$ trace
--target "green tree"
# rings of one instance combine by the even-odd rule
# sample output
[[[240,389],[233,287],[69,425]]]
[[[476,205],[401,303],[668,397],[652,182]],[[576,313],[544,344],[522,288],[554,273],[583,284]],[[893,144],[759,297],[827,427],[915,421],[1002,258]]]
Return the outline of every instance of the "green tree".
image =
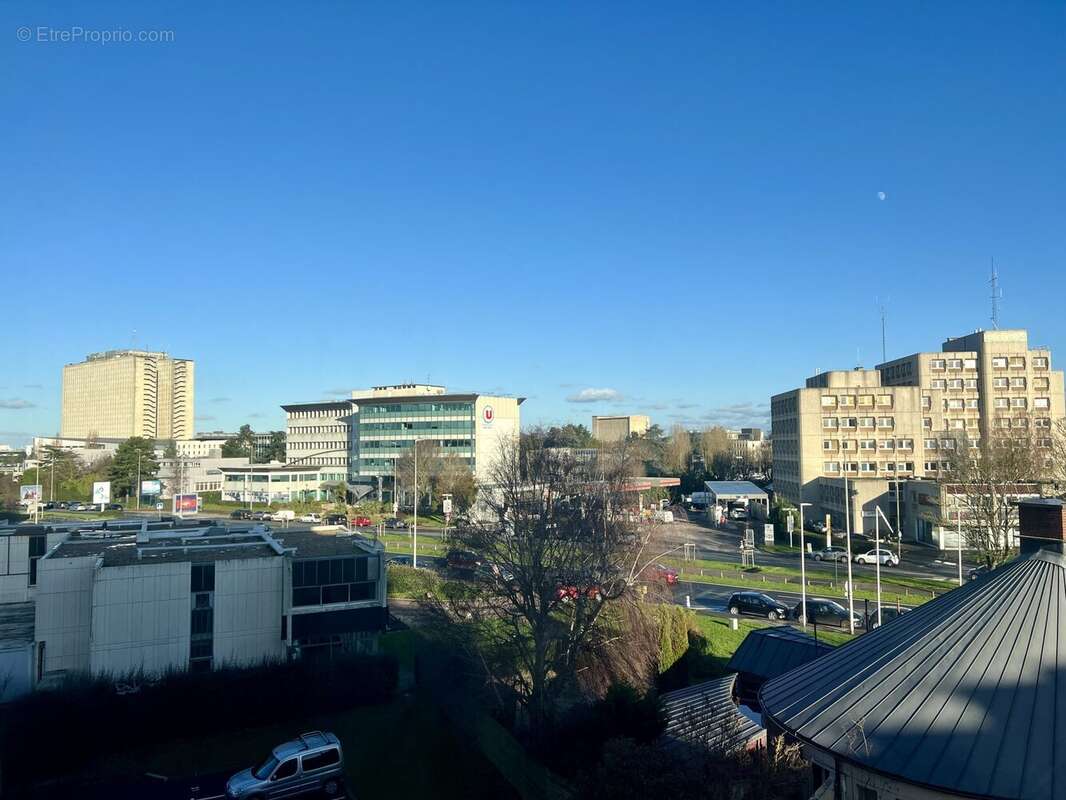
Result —
[[[163,457],[167,459],[173,459],[177,457],[177,453],[176,442],[173,440],[169,440],[164,448]]]
[[[560,427],[551,427],[545,435],[545,446],[552,448],[558,448],[562,447],[580,449],[593,448],[597,446],[597,442],[593,437],[590,431],[583,424],[567,424]]]
[[[284,462],[286,458],[286,436],[284,431],[271,431],[269,443],[261,459],[263,463],[273,461]]]
[[[131,437],[119,445],[112,460],[108,474],[114,489],[127,498],[135,496],[138,490],[137,484],[138,474],[141,480],[156,478],[159,466],[155,456],[153,441],[141,437]]]
[[[472,473],[465,461],[453,456],[447,456],[442,461],[440,472],[437,478],[437,495],[451,494],[455,512],[463,512],[470,508],[476,499],[477,487]]]
[[[253,455],[253,433],[250,425],[244,424],[240,428],[237,436],[227,439],[223,444],[221,450],[222,456],[227,458],[246,457],[251,460]]]

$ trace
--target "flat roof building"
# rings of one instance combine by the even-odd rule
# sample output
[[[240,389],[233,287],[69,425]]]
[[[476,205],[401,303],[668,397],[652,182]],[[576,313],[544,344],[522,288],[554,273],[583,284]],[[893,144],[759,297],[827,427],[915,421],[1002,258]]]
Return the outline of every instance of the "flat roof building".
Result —
[[[188,439],[194,434],[195,369],[193,360],[172,358],[167,353],[136,350],[116,350],[90,354],[83,362],[68,364],[63,368],[62,389],[61,436],[70,438],[115,437],[123,439],[135,436],[151,439]]]
[[[377,632],[383,631],[388,613],[382,548],[361,537],[321,535],[307,531],[206,527],[150,531],[147,524],[135,533],[98,531],[72,534],[40,559],[35,616],[37,682],[73,673],[116,676],[141,671],[156,673],[171,669],[209,669],[223,665],[241,666],[295,657],[311,657],[336,650],[372,650]]]
[[[643,415],[617,415],[613,416],[592,416],[592,437],[603,443],[607,443],[624,441],[631,435],[643,436],[651,426],[650,417]]]

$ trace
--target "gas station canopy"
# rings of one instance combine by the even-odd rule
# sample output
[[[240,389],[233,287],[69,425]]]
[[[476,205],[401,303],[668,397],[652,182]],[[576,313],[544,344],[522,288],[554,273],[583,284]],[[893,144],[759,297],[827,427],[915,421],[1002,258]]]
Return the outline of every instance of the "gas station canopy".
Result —
[[[712,503],[755,500],[764,503],[768,503],[768,496],[766,492],[750,481],[705,481],[705,489],[709,494]]]

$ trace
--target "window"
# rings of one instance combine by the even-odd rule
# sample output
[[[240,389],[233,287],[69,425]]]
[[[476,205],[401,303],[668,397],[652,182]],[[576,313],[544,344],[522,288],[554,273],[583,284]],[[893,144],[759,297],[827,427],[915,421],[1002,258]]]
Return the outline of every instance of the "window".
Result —
[[[823,451],[836,451],[837,447],[837,442],[834,440],[823,440]]]
[[[925,448],[934,450],[938,448],[938,440],[934,438],[926,438],[923,443]]]
[[[932,405],[931,396],[922,396],[921,404],[922,410],[930,410]]]
[[[1011,388],[1018,389],[1026,389],[1026,377],[1011,377],[1009,383]]]
[[[1009,384],[1009,379],[1005,377],[997,377],[993,379],[993,388],[999,389],[1003,389],[1008,388]]]
[[[874,399],[873,395],[860,395],[858,398],[858,406],[861,408],[872,408],[874,405]]]
[[[1032,365],[1034,369],[1048,369],[1048,359],[1045,357],[1033,357],[1032,361]]]
[[[839,419],[841,429],[855,429],[857,426],[857,419],[850,417],[843,417]]]
[[[1005,417],[1001,417],[996,419],[996,426],[1000,428],[1008,428],[1012,427],[1012,419]]]
[[[948,421],[948,428],[957,430],[965,428],[965,420],[961,419],[952,419]]]
[[[944,370],[946,366],[946,363],[944,359],[932,359],[930,362],[930,366],[932,370]]]
[[[968,358],[963,360],[963,367],[968,370],[977,368],[977,360],[974,358]]]
[[[862,440],[860,443],[860,449],[862,450],[869,451],[876,450],[876,440]]]
[[[1008,398],[1002,397],[998,398],[994,398],[993,405],[995,409],[1007,409],[1009,406],[1009,402]]]
[[[913,439],[898,439],[896,443],[897,449],[909,450],[913,449]]]
[[[859,419],[859,424],[860,428],[867,429],[874,429],[876,422],[874,417],[863,417]]]
[[[837,404],[837,400],[835,396],[823,395],[821,398],[821,403],[822,407],[835,408]]]
[[[1011,357],[1009,361],[1009,365],[1011,369],[1025,368],[1025,357]]]
[[[978,388],[978,384],[976,379],[968,378],[963,380],[963,384],[964,388],[970,390],[974,390]]]
[[[931,382],[931,387],[936,390],[942,390],[946,388],[946,379],[933,379]]]
[[[339,763],[339,754],[337,750],[332,748],[322,752],[311,755],[304,756],[302,760],[304,773],[319,769]]]
[[[954,439],[948,438],[943,438],[940,442],[941,449],[950,450],[956,450],[956,443]]]
[[[844,395],[839,397],[838,402],[841,407],[854,407],[856,404],[856,400],[855,396],[849,395]]]
[[[292,570],[292,597],[294,606],[318,605],[351,602],[368,599],[376,595],[377,588],[376,580],[378,569],[377,559],[365,556],[293,561]]]
[[[847,452],[853,452],[857,450],[857,443],[853,440],[843,440],[841,443],[841,450]]]
[[[932,430],[932,419],[928,417],[924,417],[922,423],[923,429]]]
[[[293,758],[284,762],[276,769],[270,780],[280,780],[290,778],[296,774],[298,764],[297,759]],[[871,799],[876,800],[876,795]]]
[[[1007,357],[994,357],[992,360],[992,367],[995,369],[1003,369],[1007,367]]]
[[[891,408],[893,405],[893,399],[892,395],[877,395],[877,406],[880,408]]]
[[[894,428],[894,419],[891,417],[879,417],[877,421],[877,427],[884,429],[890,429]]]
[[[963,383],[962,379],[955,378],[948,381],[948,388],[953,389],[963,389]]]
[[[939,467],[937,461],[927,461],[924,465],[926,472],[933,472],[938,471]]]
[[[839,462],[833,461],[825,461],[823,467],[825,472],[840,472],[840,467]]]
[[[979,409],[979,402],[978,398],[966,398],[964,404],[966,409]]]
[[[823,425],[823,429],[837,429],[837,422],[836,418],[832,417],[827,417],[822,420]]]
[[[215,571],[214,564],[193,564],[191,567],[191,592],[195,593],[200,592],[209,592],[214,591],[214,587]]]
[[[860,462],[860,467],[859,471],[865,473],[872,473],[877,471],[877,467],[876,463],[870,462]]]
[[[957,358],[947,359],[947,367],[953,370],[962,369],[962,360]]]
[[[1050,403],[1049,398],[1045,397],[1038,397],[1034,399],[1034,408],[1041,409],[1048,409]],[[1013,407],[1013,400],[1012,405]]]
[[[1051,428],[1051,418],[1034,418],[1034,427],[1039,428]]]
[[[947,409],[952,409],[956,410],[961,409],[965,406],[961,398],[951,398],[944,401],[944,407]]]
[[[844,465],[845,470],[848,472],[858,472],[858,462],[846,462]]]
[[[1023,397],[1015,397],[1010,399],[1011,408],[1027,408],[1027,399]]]
[[[1050,386],[1048,378],[1044,377],[1038,377],[1033,379],[1033,388],[1039,390],[1047,390]]]
[[[28,547],[29,551],[29,571],[28,586],[35,586],[37,582],[38,572],[38,564],[40,557],[44,555],[46,550],[46,536],[43,534],[34,534],[29,537]]]
[[[895,450],[895,444],[894,440],[889,439],[887,440],[881,440],[879,443],[879,449],[883,451],[891,450]]]

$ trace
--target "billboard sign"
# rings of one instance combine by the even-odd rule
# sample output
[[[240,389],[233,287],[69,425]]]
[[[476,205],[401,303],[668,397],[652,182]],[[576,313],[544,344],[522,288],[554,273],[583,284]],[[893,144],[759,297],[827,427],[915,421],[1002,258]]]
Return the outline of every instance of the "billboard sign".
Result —
[[[482,421],[484,427],[491,427],[495,418],[495,414],[493,406],[487,404],[482,410]]]
[[[446,496],[442,502],[443,512],[446,516],[450,516],[452,512],[452,500],[450,496]]]
[[[99,505],[110,503],[111,499],[111,485],[110,481],[98,481],[93,483],[92,492],[92,503]]]
[[[41,502],[43,495],[43,486],[38,484],[33,485],[26,485],[20,486],[20,502],[29,504],[33,504]]]
[[[174,495],[173,500],[173,512],[180,514],[194,514],[198,512],[199,508],[199,502],[198,495],[194,494],[184,494],[182,495]]]
[[[157,496],[161,494],[161,482],[158,480],[143,480],[141,483],[141,494],[145,496]]]

